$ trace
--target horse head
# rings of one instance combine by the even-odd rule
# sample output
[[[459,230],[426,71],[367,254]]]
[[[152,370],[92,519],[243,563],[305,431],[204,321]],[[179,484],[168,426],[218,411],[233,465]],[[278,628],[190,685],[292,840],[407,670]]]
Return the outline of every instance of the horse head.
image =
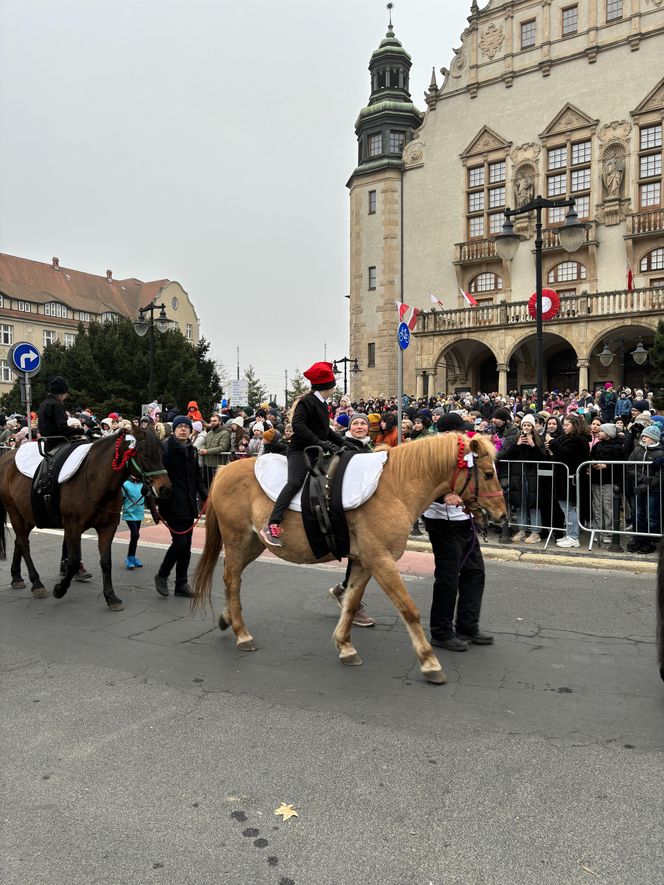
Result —
[[[506,521],[507,515],[503,491],[495,467],[496,451],[491,441],[485,436],[477,434],[470,438],[459,435],[459,451],[456,474],[453,483],[452,490],[459,494],[481,528],[485,528],[490,520],[500,523]]]
[[[164,466],[161,443],[160,439],[152,429],[139,428],[132,431],[136,441],[134,454],[130,461],[132,468],[143,481],[145,487],[162,499],[169,497],[172,489],[171,482]]]

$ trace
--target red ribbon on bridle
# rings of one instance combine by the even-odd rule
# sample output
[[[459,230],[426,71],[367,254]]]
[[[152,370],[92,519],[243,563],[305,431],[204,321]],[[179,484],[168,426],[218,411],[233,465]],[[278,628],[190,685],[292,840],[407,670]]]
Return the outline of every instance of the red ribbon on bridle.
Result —
[[[113,470],[119,472],[125,467],[133,455],[133,451],[130,446],[126,451],[121,454],[120,449],[121,445],[125,438],[127,431],[125,429],[121,430],[115,445],[115,454],[112,464]]]

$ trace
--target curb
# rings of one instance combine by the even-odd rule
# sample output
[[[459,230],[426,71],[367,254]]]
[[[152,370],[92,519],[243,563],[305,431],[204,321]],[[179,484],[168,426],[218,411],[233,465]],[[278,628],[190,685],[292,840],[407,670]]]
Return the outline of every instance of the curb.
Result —
[[[657,568],[657,562],[651,560],[598,557],[591,554],[579,554],[573,555],[548,552],[538,552],[522,550],[507,547],[503,548],[490,545],[482,545],[482,553],[485,559],[495,561],[533,563],[541,565],[553,565],[578,568],[609,569],[640,574],[656,574]],[[431,553],[431,544],[427,541],[419,541],[408,539],[407,550],[414,552]]]

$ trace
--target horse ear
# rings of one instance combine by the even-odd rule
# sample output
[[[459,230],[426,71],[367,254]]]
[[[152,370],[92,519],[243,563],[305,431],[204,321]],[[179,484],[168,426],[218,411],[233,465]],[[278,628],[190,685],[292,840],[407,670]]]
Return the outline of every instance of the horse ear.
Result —
[[[489,439],[485,436],[480,434],[475,434],[469,441],[469,448],[475,455],[484,454],[490,451],[493,456],[493,446]]]

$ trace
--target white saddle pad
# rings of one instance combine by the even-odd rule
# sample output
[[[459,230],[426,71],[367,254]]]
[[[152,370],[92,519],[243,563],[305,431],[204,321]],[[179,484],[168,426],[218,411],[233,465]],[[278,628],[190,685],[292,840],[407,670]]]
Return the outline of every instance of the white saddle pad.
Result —
[[[43,458],[39,451],[38,442],[26,442],[16,451],[15,464],[20,473],[32,479]],[[63,484],[75,474],[92,447],[91,445],[80,445],[74,449],[65,462],[59,476],[59,484]]]
[[[353,510],[362,505],[376,490],[388,453],[384,452],[362,454],[351,459],[344,474],[342,482],[342,502],[344,510]],[[274,502],[287,482],[287,458],[282,455],[268,453],[257,458],[255,462],[255,476],[264,492]],[[290,503],[289,509],[302,512],[301,488]]]

